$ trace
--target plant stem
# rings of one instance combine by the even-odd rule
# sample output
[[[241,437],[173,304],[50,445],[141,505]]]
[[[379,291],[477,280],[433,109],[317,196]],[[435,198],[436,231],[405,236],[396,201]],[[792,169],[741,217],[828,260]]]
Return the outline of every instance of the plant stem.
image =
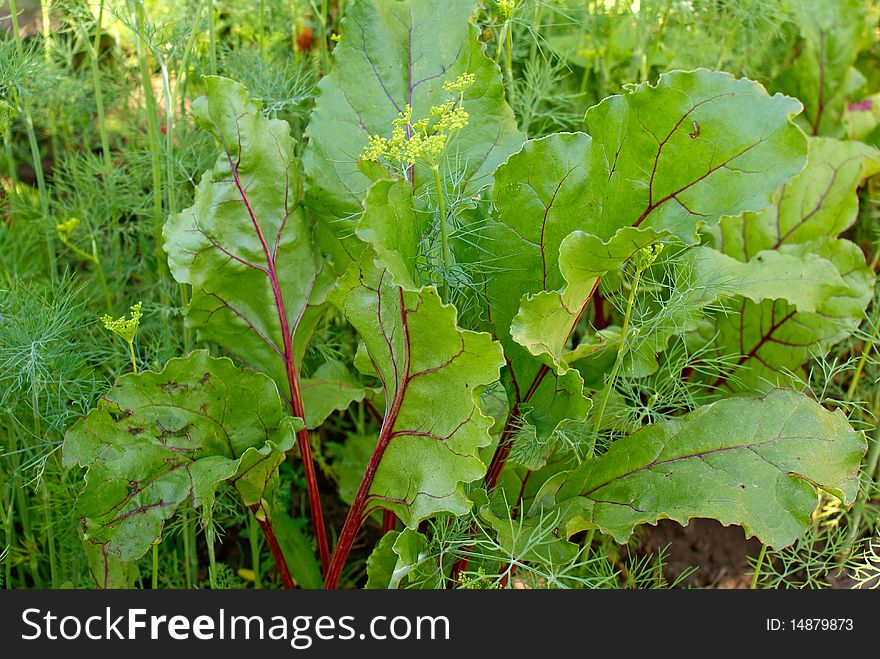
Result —
[[[251,514],[248,518],[248,535],[251,558],[252,568],[254,575],[254,585],[255,589],[261,589],[261,571],[260,548],[259,536],[255,524],[257,521],[255,515]]]
[[[102,265],[97,253],[97,246],[96,241],[92,237],[92,260],[96,267],[96,273],[99,279],[99,282],[102,287],[108,314],[112,315],[113,311],[111,296]]]
[[[315,19],[318,24],[319,36],[319,57],[321,73],[325,75],[329,72],[329,57],[327,33],[328,11],[329,0],[320,0],[321,4],[319,9],[315,4],[315,0],[310,0],[310,2]]]
[[[760,576],[761,570],[765,557],[767,549],[767,544],[762,544],[761,548],[755,567],[750,587],[752,589],[757,589],[758,584]]]
[[[44,42],[44,55],[47,63],[51,61],[52,39],[52,35],[50,9],[51,0],[41,0],[42,33]]]
[[[194,563],[193,558],[192,522],[187,508],[183,513],[183,525],[182,532],[184,547],[184,571],[186,588],[190,590],[193,586],[193,565]]]
[[[213,520],[208,520],[205,532],[208,556],[209,560],[209,576],[210,588],[213,590],[218,589],[218,585],[216,580],[217,566],[215,552],[215,534],[213,524]]]
[[[441,236],[441,256],[443,276],[443,284],[440,292],[442,301],[444,304],[448,302],[448,281],[449,263],[450,259],[449,255],[448,232],[446,219],[445,196],[438,165],[434,163],[431,167],[433,174],[438,206],[438,212]]]
[[[99,129],[105,168],[105,175],[109,176],[112,166],[108,135],[106,126],[99,61],[100,45],[102,33],[102,24],[104,9],[104,0],[100,0],[95,35],[94,44],[90,49],[92,64],[93,80]],[[85,43],[88,44],[88,40],[84,39]]]
[[[391,439],[391,425],[386,422],[377,441],[377,446],[371,457],[352,504],[347,515],[328,569],[326,573],[324,587],[328,589],[336,589],[343,568],[362,524],[369,492],[371,486],[385,450]]]
[[[325,574],[324,588],[335,589],[338,585],[339,579],[352,547],[365,517],[369,495],[378,467],[393,436],[393,429],[403,404],[405,386],[398,386],[393,399],[387,409],[375,448],[368,463],[351,506],[347,515],[328,569]],[[402,289],[398,289],[403,334],[409,341],[409,330]],[[407,378],[410,370],[410,353],[406,351],[402,371]]]
[[[128,346],[130,351],[132,366],[133,373],[137,376],[138,371],[133,341],[129,341]]]
[[[7,552],[11,551],[14,538],[14,524],[13,519],[15,508],[15,474],[13,474],[7,485],[8,498],[9,502],[4,520],[4,547]],[[12,561],[11,556],[7,553],[4,560],[4,587],[7,589],[12,589]]]
[[[130,0],[132,4],[132,11],[135,28],[136,46],[141,80],[145,101],[148,126],[148,138],[151,155],[154,223],[153,229],[154,247],[157,271],[160,281],[166,279],[167,267],[163,245],[162,227],[163,223],[162,176],[160,157],[161,152],[160,145],[158,117],[158,106],[153,91],[148,52],[144,42],[144,29],[146,22],[145,10],[142,3],[136,0]],[[163,304],[168,304],[166,288],[160,285],[160,292]]]
[[[217,74],[217,55],[216,50],[215,27],[213,0],[207,0],[208,14],[209,51],[210,74]]]
[[[516,94],[515,81],[513,76],[512,61],[512,44],[513,36],[511,27],[508,27],[508,31],[506,43],[505,77],[507,81],[507,94],[509,102],[513,107],[516,107]],[[509,21],[507,26],[510,26]]]
[[[254,515],[263,532],[279,573],[284,588],[289,589],[295,588],[296,585],[291,575],[285,558],[282,551],[273,527],[266,511],[261,506],[261,504],[256,504],[250,507]]]
[[[874,478],[880,461],[880,429],[876,429],[870,440],[870,446],[867,457],[865,469],[862,475],[863,479],[857,498],[852,510],[852,515],[847,525],[847,535],[842,554],[844,558],[850,554],[859,532],[860,524],[875,482]]]
[[[49,219],[49,197],[42,166],[42,160],[38,143],[36,137],[28,95],[19,91],[20,97],[28,142],[31,154],[32,164],[35,173],[40,201],[43,222]],[[19,55],[23,54],[23,44],[19,27],[16,0],[9,0],[10,15],[14,38]],[[52,279],[56,279],[57,273],[56,259],[53,234],[47,231],[46,239],[48,266]]]
[[[50,585],[54,588],[58,588],[58,580],[56,562],[56,551],[54,531],[54,524],[52,516],[51,504],[51,500],[45,478],[44,476],[41,480],[41,492],[43,501],[44,515],[44,519],[47,526],[47,539],[50,570]]]
[[[538,41],[542,20],[542,6],[543,8],[542,0],[537,0],[535,3],[535,11],[533,21],[533,37],[530,52],[530,60],[534,61],[537,55]]]
[[[40,478],[43,511],[46,528],[46,537],[50,568],[50,587],[57,587],[56,557],[54,531],[51,508],[51,503],[45,477],[45,471],[49,458],[43,466],[43,472]],[[40,441],[44,440],[41,428],[41,424],[38,382],[34,382],[31,397],[34,431],[35,437]]]
[[[854,374],[847,391],[846,398],[847,403],[852,402],[856,390],[865,364],[870,353],[872,352],[877,335],[878,329],[880,329],[880,323],[878,323],[873,332],[869,340],[864,344],[861,355]]]
[[[47,221],[50,217],[49,197],[42,166],[42,160],[35,132],[29,101],[25,95],[22,99],[26,132],[37,183],[43,221]],[[46,235],[48,261],[51,277],[55,278],[57,274],[56,255],[53,235],[50,230]]]
[[[18,180],[14,156],[12,148],[12,137],[11,124],[7,129],[4,138],[4,149],[8,174],[11,183],[10,188],[10,198],[16,189],[15,185],[18,181]]]
[[[392,511],[388,510],[383,510],[383,517],[381,533],[383,535],[396,529],[397,525],[397,518],[396,514]]]

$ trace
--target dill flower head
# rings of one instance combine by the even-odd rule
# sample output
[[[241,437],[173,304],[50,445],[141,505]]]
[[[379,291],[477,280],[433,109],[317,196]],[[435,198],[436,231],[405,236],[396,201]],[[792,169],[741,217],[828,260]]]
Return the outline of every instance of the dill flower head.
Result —
[[[56,230],[62,240],[68,240],[78,226],[80,219],[73,217],[66,221],[56,225]]]
[[[131,317],[127,318],[124,316],[114,320],[110,315],[105,315],[100,318],[104,328],[120,336],[128,343],[132,343],[136,334],[142,314],[141,311],[142,303],[138,302],[130,307]]]
[[[428,116],[414,120],[412,106],[408,103],[392,122],[391,135],[387,138],[380,135],[370,135],[360,157],[362,160],[385,161],[395,166],[409,167],[420,161],[434,162],[441,156],[453,134],[467,125],[469,121],[469,114],[461,105],[463,92],[474,84],[475,76],[471,73],[464,73],[452,81],[448,81],[443,84],[443,91],[457,94],[459,99],[450,99],[429,109]]]
[[[516,0],[498,0],[497,7],[499,16],[503,21],[507,21],[511,19],[514,13],[516,5]]]

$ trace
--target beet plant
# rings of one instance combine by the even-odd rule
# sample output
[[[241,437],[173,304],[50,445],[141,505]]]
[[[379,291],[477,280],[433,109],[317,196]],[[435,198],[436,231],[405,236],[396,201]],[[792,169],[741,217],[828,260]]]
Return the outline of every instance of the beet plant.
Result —
[[[218,156],[195,190],[193,206],[169,216],[162,229],[168,266],[175,281],[192,288],[185,321],[196,337],[235,361],[199,350],[172,360],[161,370],[125,375],[64,438],[63,464],[87,469],[79,509],[93,574],[101,587],[130,584],[130,564],[162,540],[164,524],[190,505],[209,521],[217,490],[232,487],[259,524],[285,586],[314,585],[314,558],[290,547],[287,514],[275,505],[279,466],[289,457],[302,465],[321,580],[328,589],[367,577],[367,587],[474,585],[486,571],[512,576],[523,562],[572,565],[601,537],[625,543],[640,525],[705,517],[740,526],[771,549],[789,546],[808,530],[820,493],[850,505],[857,497],[866,436],[802,387],[804,364],[856,332],[874,293],[875,276],[858,246],[839,236],[856,221],[858,187],[880,164],[873,146],[804,134],[801,102],[744,78],[706,69],[671,71],[587,109],[582,130],[528,139],[519,131],[497,65],[480,41],[471,0],[359,0],[350,4],[300,148],[285,121],[268,116],[240,82],[209,75],[190,111],[197,125],[215,138]],[[354,403],[373,412],[379,429],[348,436],[342,458],[357,474],[342,527],[332,529],[323,515],[332,492],[322,488],[314,432]],[[304,356],[314,336],[326,323],[348,323],[360,341],[348,362],[330,357],[319,368],[303,372]],[[380,517],[383,534],[366,563],[342,578],[363,525]],[[662,387],[673,378],[682,388],[672,402]],[[488,537],[499,552],[480,552]]]

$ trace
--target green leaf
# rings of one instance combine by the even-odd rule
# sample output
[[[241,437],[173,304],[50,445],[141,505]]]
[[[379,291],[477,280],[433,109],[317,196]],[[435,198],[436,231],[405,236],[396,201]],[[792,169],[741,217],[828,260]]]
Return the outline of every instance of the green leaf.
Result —
[[[395,283],[409,290],[417,289],[415,277],[420,255],[419,245],[430,218],[428,213],[416,213],[411,184],[400,179],[378,181],[369,187],[364,202],[364,212],[355,232],[359,238],[373,246],[379,263],[386,268]]]
[[[286,562],[289,568],[291,575],[298,586],[304,589],[320,589],[324,583],[320,563],[316,556],[313,539],[304,528],[304,519],[295,520],[283,509],[278,506],[273,506],[271,510],[271,522]]]
[[[775,549],[789,545],[810,526],[810,518],[818,503],[817,489],[825,490],[849,504],[857,495],[859,466],[867,447],[864,433],[854,431],[841,411],[829,412],[808,397],[788,390],[774,390],[762,399],[732,398],[705,406],[681,418],[657,423],[614,443],[606,453],[570,473],[555,497],[567,517],[566,532],[568,537],[580,530],[595,528],[625,543],[637,525],[669,518],[683,524],[695,517],[718,519],[723,525],[736,524]]]
[[[505,267],[488,279],[486,291],[495,333],[504,346],[509,366],[509,388],[512,404],[519,406],[546,387],[547,372],[566,373],[563,355],[601,275],[616,269],[642,247],[668,236],[693,244],[701,227],[716,223],[722,216],[765,207],[775,189],[804,167],[805,136],[789,121],[801,108],[796,100],[778,95],[771,98],[759,84],[720,73],[700,71],[663,74],[656,85],[641,84],[588,110],[586,117],[591,134],[558,134],[529,142],[496,171],[493,193],[498,219],[491,221],[483,244]]]
[[[401,532],[392,531],[385,534],[377,544],[367,561],[367,571],[368,579],[365,589],[395,589],[399,587],[405,578],[426,559],[427,537],[411,529],[405,529]]]
[[[108,552],[106,545],[96,544],[89,542],[84,542],[83,547],[89,566],[90,573],[97,587],[103,589],[130,589],[134,587],[134,582],[138,575],[137,565],[132,561],[126,561]]]
[[[338,457],[334,460],[333,465],[337,478],[339,498],[348,505],[352,503],[365,472],[371,456],[376,447],[376,436],[349,434],[339,449]]]
[[[784,300],[803,312],[814,312],[823,307],[832,296],[848,294],[849,288],[832,262],[808,251],[796,254],[789,250],[784,253],[770,250],[758,252],[752,259],[744,263],[710,248],[699,248],[692,251],[688,256],[702,281],[711,282],[713,297],[740,296],[759,304],[766,300]]]
[[[316,322],[317,310],[308,307],[310,298],[317,305],[326,286],[314,256],[304,215],[299,207],[302,183],[287,122],[266,118],[241,84],[224,78],[210,76],[203,79],[206,95],[195,100],[192,111],[196,124],[216,136],[222,151],[213,168],[205,172],[196,190],[194,205],[169,218],[164,227],[165,247],[174,279],[193,286],[193,296],[187,312],[187,324],[198,330],[203,340],[215,342],[252,366],[272,376],[283,395],[290,396],[291,374],[303,351],[306,338]]]
[[[858,213],[858,187],[868,177],[880,171],[880,152],[859,142],[841,141],[828,138],[810,138],[807,164],[802,172],[778,190],[771,205],[759,212],[724,218],[712,233],[714,246],[726,254],[743,261],[748,260],[759,251],[776,249],[781,246],[838,236],[854,224]]]
[[[564,238],[559,248],[559,269],[567,284],[559,291],[546,291],[531,295],[522,300],[519,311],[511,323],[510,332],[514,341],[527,348],[532,355],[543,358],[560,370],[564,359],[564,352],[572,331],[584,310],[583,305],[591,299],[594,288],[603,274],[617,269],[641,249],[658,241],[664,234],[653,230],[626,227],[617,231],[607,242],[582,231],[575,231]]]
[[[714,384],[723,384],[734,390],[762,391],[772,387],[793,384],[800,378],[797,371],[811,356],[825,352],[830,346],[848,336],[858,327],[873,293],[874,275],[865,263],[864,256],[857,246],[847,241],[830,238],[797,245],[784,245],[781,249],[783,254],[824,260],[835,266],[836,276],[829,275],[829,286],[817,287],[814,291],[817,300],[815,312],[803,312],[783,299],[767,300],[757,303],[745,298],[734,299],[729,305],[730,313],[714,315],[699,331],[710,343],[717,355],[735,359],[735,368],[720,377]],[[841,279],[839,272],[847,273]]]
[[[388,589],[393,574],[399,558],[393,551],[394,544],[399,535],[399,531],[391,531],[382,536],[367,559],[366,565],[367,581],[364,589]]]
[[[235,367],[228,358],[215,359],[202,349],[187,356],[170,360],[162,371],[123,376],[86,417],[67,431],[63,448],[63,465],[68,468],[78,465],[87,468],[86,485],[78,503],[78,513],[84,518],[85,540],[124,560],[134,560],[144,555],[151,545],[159,541],[164,523],[188,498],[207,515],[211,510],[216,489],[224,480],[234,484],[246,506],[259,504],[302,423],[285,415],[275,383],[262,374]]]
[[[341,279],[331,298],[361,335],[384,388],[387,409],[371,463],[376,465],[375,477],[368,471],[365,481],[370,499],[366,509],[381,507],[391,510],[411,528],[427,517],[441,511],[462,514],[471,508],[463,486],[482,477],[486,469],[477,451],[491,442],[488,431],[493,421],[481,411],[480,396],[485,386],[497,381],[503,360],[500,348],[488,335],[458,329],[455,308],[441,303],[435,288],[407,291],[391,284],[388,271],[374,268],[371,255],[367,255]]]
[[[848,98],[853,96],[865,83],[865,78],[853,65],[860,50],[871,43],[871,25],[866,12],[866,3],[861,0],[795,0],[792,7],[794,15],[800,27],[803,40],[799,55],[792,66],[786,68],[774,83],[781,92],[798,97],[804,102],[805,112],[801,120],[805,130],[814,135],[842,136],[840,118]]]
[[[533,517],[517,519],[511,516],[508,502],[493,497],[492,501],[479,509],[480,518],[496,533],[495,539],[511,559],[511,562],[530,561],[554,564],[566,564],[574,560],[580,549],[577,545],[559,537],[555,529],[563,520],[558,510],[551,510],[546,514],[539,512]],[[549,485],[558,487],[562,473],[548,481]]]
[[[592,188],[586,211],[589,232],[606,239],[624,226],[643,226],[672,232],[686,242],[694,242],[698,228],[715,224],[720,217],[765,208],[773,191],[803,168],[806,147],[804,135],[789,120],[802,110],[798,100],[780,95],[770,97],[759,83],[701,69],[693,72],[672,72],[661,76],[655,87],[644,82],[623,95],[609,97],[588,111],[586,118],[594,142],[590,154]]]
[[[333,412],[346,410],[352,402],[363,401],[365,394],[364,387],[351,373],[344,363],[335,360],[325,362],[308,378],[303,379],[299,385],[305,414],[305,424],[308,429],[318,428]]]
[[[471,0],[363,0],[350,4],[341,25],[341,40],[334,49],[335,67],[319,84],[320,93],[307,130],[309,141],[303,158],[308,178],[309,202],[323,213],[343,218],[332,225],[337,232],[352,234],[354,217],[360,213],[362,200],[371,179],[358,168],[358,159],[370,135],[390,135],[392,123],[408,104],[412,106],[414,119],[427,117],[431,107],[440,105],[451,96],[441,86],[467,72],[475,76],[475,84],[464,93],[463,106],[471,118],[449,147],[443,169],[450,181],[457,181],[459,195],[472,195],[489,183],[492,172],[511,153],[520,147],[523,140],[504,97],[499,68],[485,56],[478,29],[469,21],[477,8]],[[417,195],[427,186],[434,186],[431,171],[417,165],[411,182]]]
[[[816,312],[835,296],[848,294],[849,288],[832,262],[816,254],[785,254],[775,251],[762,251],[745,264],[708,247],[698,247],[687,251],[673,260],[670,280],[674,282],[665,302],[659,304],[650,299],[644,302],[646,310],[641,313],[649,318],[645,325],[629,329],[622,370],[630,377],[644,377],[655,372],[658,366],[657,355],[666,351],[670,338],[699,329],[707,333],[715,326],[706,323],[706,309],[711,307],[718,318],[739,331],[740,317],[731,311],[729,316],[719,310],[741,309],[743,300],[758,303],[768,300],[788,303],[799,312]],[[597,333],[598,340],[586,345],[593,347],[582,357],[576,350],[563,356],[581,372],[589,386],[601,387],[602,375],[612,367],[620,340],[619,328],[609,327]]]
[[[774,204],[759,213],[748,213],[739,218],[724,218],[713,234],[714,246],[725,254],[741,260],[764,258],[774,250],[785,257],[824,261],[837,272],[818,276],[825,282],[805,290],[815,298],[808,308],[796,300],[794,286],[779,299],[760,301],[753,296],[732,300],[729,306],[733,313],[714,316],[699,330],[705,340],[711,343],[718,356],[732,358],[738,366],[717,381],[738,390],[764,390],[775,385],[793,384],[803,363],[814,354],[819,354],[849,335],[857,328],[872,297],[875,278],[859,248],[851,242],[834,237],[854,224],[858,211],[858,187],[865,178],[879,170],[878,151],[860,144],[824,138],[811,138],[808,162],[802,173],[777,191]],[[775,282],[767,281],[767,286],[776,287]]]

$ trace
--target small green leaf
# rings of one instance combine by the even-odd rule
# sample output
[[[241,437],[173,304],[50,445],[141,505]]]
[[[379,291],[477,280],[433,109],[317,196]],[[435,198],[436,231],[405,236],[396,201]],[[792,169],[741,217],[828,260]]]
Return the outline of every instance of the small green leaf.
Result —
[[[108,552],[106,545],[96,544],[89,542],[84,542],[83,547],[88,561],[90,573],[97,587],[103,589],[130,589],[134,587],[134,582],[138,575],[137,567],[133,561],[124,560],[115,555]]]
[[[542,292],[527,296],[522,300],[519,311],[512,321],[510,331],[512,338],[535,356],[544,358],[559,369],[563,360],[563,352],[568,342],[570,333],[583,311],[584,302],[591,299],[593,289],[601,276],[610,271],[616,270],[641,249],[659,240],[665,234],[653,230],[626,227],[619,230],[607,242],[581,231],[575,231],[564,238],[559,248],[559,269],[567,284],[559,291]]]
[[[399,535],[399,531],[390,531],[384,535],[374,547],[366,563],[367,582],[365,586],[366,589],[388,589],[393,574],[399,558],[394,552],[393,547]]]
[[[426,551],[428,544],[427,538],[422,534],[412,529],[407,528],[400,532],[394,531],[385,534],[377,545],[367,561],[368,582],[365,587],[369,589],[397,589],[404,581],[427,557]]]
[[[144,555],[151,545],[160,540],[163,524],[188,498],[207,515],[212,506],[216,488],[225,480],[236,486],[246,506],[259,503],[302,424],[284,414],[275,384],[263,374],[235,367],[228,358],[213,358],[201,349],[186,357],[170,360],[162,371],[123,376],[84,419],[67,431],[63,448],[64,467],[81,466],[87,468],[86,485],[77,506],[84,520],[85,540],[124,560],[134,560]]]
[[[338,457],[334,460],[333,465],[337,478],[339,496],[342,501],[349,505],[353,502],[358,488],[366,470],[370,457],[376,447],[376,436],[349,434],[339,450]]]
[[[386,267],[394,282],[410,291],[417,288],[415,275],[420,254],[419,249],[420,241],[426,230],[430,217],[428,213],[416,213],[411,184],[403,180],[379,180],[369,187],[364,202],[364,212],[356,231],[357,237],[373,246],[379,262]]]
[[[597,529],[624,543],[637,525],[669,518],[685,525],[693,517],[709,517],[726,525],[738,524],[773,548],[786,547],[809,528],[811,515],[818,504],[817,489],[825,490],[849,505],[857,495],[859,467],[867,446],[864,433],[853,430],[842,411],[830,412],[811,399],[794,391],[774,390],[762,398],[731,398],[701,407],[684,417],[654,424],[618,441],[601,457],[587,462],[568,475],[555,498],[568,521],[565,526],[568,537],[580,530]]]

